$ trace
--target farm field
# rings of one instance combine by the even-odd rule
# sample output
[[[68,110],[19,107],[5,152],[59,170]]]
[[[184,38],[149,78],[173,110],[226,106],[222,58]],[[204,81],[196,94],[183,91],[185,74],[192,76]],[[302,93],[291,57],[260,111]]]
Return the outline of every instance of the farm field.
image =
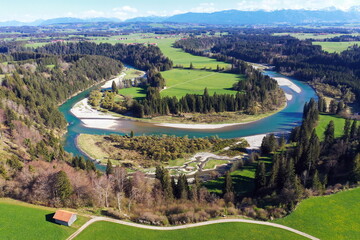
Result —
[[[134,35],[115,36],[108,38],[95,38],[94,42],[99,43],[109,43],[113,44],[120,43],[156,43],[159,48],[160,48],[164,55],[168,57],[173,61],[174,65],[181,65],[184,67],[189,67],[191,62],[195,68],[209,68],[216,69],[218,64],[222,68],[229,67],[229,64],[223,62],[219,62],[214,59],[199,56],[195,56],[191,54],[185,52],[181,49],[173,48],[172,45],[175,41],[181,38],[167,35],[162,35],[148,34],[145,36],[142,34],[132,34]]]
[[[360,42],[313,42],[313,45],[320,45],[324,51],[331,53],[340,53],[346,50],[350,47],[356,45],[360,45]]]
[[[191,70],[185,69],[175,69],[163,72],[162,71],[162,75],[166,80],[167,89],[161,91],[161,96],[174,96],[181,97],[186,95],[187,93],[192,94],[203,94],[205,87],[207,87],[210,95],[212,95],[216,92],[218,94],[236,94],[236,91],[232,90],[231,89],[234,83],[235,83],[241,79],[239,75],[206,71]]]
[[[319,120],[319,122],[316,128],[317,135],[318,135],[320,139],[323,139],[325,130],[330,121],[332,120],[334,121],[335,129],[335,138],[340,137],[343,135],[343,131],[345,123],[345,119],[335,115],[327,115],[321,114]]]
[[[313,236],[323,239],[334,239],[339,240],[344,239],[360,239],[360,188],[350,190],[327,196],[316,197],[305,200],[299,204],[295,211],[285,218],[274,221],[276,223],[285,225],[290,227],[294,227],[298,230],[303,231]]]
[[[17,201],[9,199],[0,199],[0,211],[1,215],[0,220],[0,239],[23,240],[23,239],[32,240],[46,240],[50,239],[55,240],[64,240],[68,237],[87,221],[87,218],[79,216],[77,221],[70,227],[59,225],[49,221],[56,209],[41,207]]]
[[[294,240],[301,239],[306,239],[306,238],[284,230],[271,227],[245,223],[223,223],[198,227],[178,230],[167,231],[151,230],[143,229],[107,222],[95,222],[78,235],[75,239],[78,240],[86,240],[90,239],[97,240],[129,240],[127,239],[136,240],[163,240],[167,239],[178,240],[188,239],[195,240],[209,239],[214,240],[236,240],[240,239],[255,240],[290,239]]]
[[[146,97],[146,90],[144,88],[138,87],[130,87],[132,88],[128,88],[120,89],[118,92],[119,94],[130,97],[136,99],[141,99]]]
[[[299,39],[299,40],[314,39],[318,40],[330,38],[338,37],[346,34],[325,34],[307,33],[276,33],[272,35],[279,36],[289,35]],[[359,36],[359,34],[351,34],[354,36]]]

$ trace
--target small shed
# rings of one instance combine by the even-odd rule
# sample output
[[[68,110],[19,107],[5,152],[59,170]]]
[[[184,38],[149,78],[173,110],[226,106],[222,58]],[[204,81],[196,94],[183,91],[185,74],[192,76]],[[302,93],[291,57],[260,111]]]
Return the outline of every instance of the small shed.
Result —
[[[62,210],[57,210],[53,218],[54,219],[56,223],[67,226],[71,226],[76,220],[77,219],[77,215],[74,213],[68,211]]]

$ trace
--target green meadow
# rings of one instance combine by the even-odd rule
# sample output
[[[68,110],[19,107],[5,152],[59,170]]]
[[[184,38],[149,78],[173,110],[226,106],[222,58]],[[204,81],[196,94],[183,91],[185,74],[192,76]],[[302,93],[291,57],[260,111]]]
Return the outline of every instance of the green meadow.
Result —
[[[274,222],[288,226],[307,233],[321,239],[351,240],[360,239],[360,188],[349,190],[328,196],[315,197],[302,201],[297,207],[295,211],[285,218],[276,220]]]
[[[335,137],[337,138],[342,136],[345,124],[345,119],[335,115],[329,115],[321,114],[319,118],[319,120],[316,130],[317,134],[321,140],[322,139],[324,138],[324,131],[325,131],[327,126],[331,120],[334,121],[335,131]]]
[[[360,45],[360,42],[313,42],[313,45],[320,45],[324,51],[331,53],[340,53],[355,45]]]
[[[166,240],[170,239],[175,240],[183,240],[187,239],[196,240],[201,240],[205,239],[210,240],[237,240],[241,239],[252,240],[267,240],[290,239],[294,240],[301,239],[307,239],[303,237],[288,231],[268,226],[244,223],[223,223],[204,226],[178,230],[163,231],[142,229],[108,222],[96,222],[87,228],[74,239],[79,240],[86,240],[90,239],[95,240],[156,240]]]
[[[278,36],[289,35],[293,37],[300,39],[298,40],[314,39],[319,40],[331,38],[338,37],[346,34],[336,34],[338,33],[332,34],[325,34],[307,33],[276,33],[272,35]],[[351,34],[354,36],[359,36],[359,34]]]
[[[87,218],[82,217],[80,216],[76,222],[70,227],[59,225],[49,221],[56,209],[37,206],[9,199],[0,199],[0,239],[9,240],[25,240],[65,240],[82,225],[86,222]]]
[[[236,91],[231,89],[234,83],[238,82],[241,78],[238,75],[226,73],[221,73],[209,71],[194,70],[186,69],[173,69],[173,70],[162,72],[162,76],[166,79],[166,84],[167,88],[161,91],[161,96],[175,96],[179,97],[184,96],[188,93],[191,94],[203,94],[205,86],[207,87],[210,95],[214,94],[215,92],[218,94],[236,94]]]

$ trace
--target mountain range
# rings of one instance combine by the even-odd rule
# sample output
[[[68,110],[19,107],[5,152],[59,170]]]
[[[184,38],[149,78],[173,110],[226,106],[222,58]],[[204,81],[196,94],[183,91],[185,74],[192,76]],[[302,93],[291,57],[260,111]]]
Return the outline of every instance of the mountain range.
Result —
[[[356,6],[347,11],[343,11],[332,8],[320,10],[288,10],[266,11],[261,10],[255,11],[250,11],[228,10],[210,13],[196,13],[190,12],[167,17],[149,16],[151,17],[139,17],[127,20],[124,22],[147,22],[160,23],[162,22],[177,23],[214,24],[219,25],[255,25],[288,24],[298,24],[321,23],[360,23],[360,6]],[[88,19],[72,18],[53,18],[55,19],[41,20],[37,20],[29,23],[14,21],[0,22],[0,26],[42,26],[58,24],[98,22],[121,22],[121,20],[114,18],[92,18]]]

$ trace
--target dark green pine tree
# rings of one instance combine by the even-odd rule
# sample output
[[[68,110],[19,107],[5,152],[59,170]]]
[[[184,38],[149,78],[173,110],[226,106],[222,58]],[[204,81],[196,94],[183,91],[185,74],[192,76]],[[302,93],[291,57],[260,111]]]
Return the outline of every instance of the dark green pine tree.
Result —
[[[113,166],[110,160],[107,161],[106,170],[106,175],[108,176],[112,174],[113,174],[114,171]]]
[[[355,182],[359,182],[360,180],[360,153],[358,153],[355,157],[353,161],[352,172],[351,180]]]
[[[112,83],[112,92],[113,92],[117,93],[118,89],[116,84],[114,80]]]
[[[256,191],[258,191],[266,187],[266,171],[264,162],[259,162],[257,166],[257,168],[255,174],[255,187]]]
[[[268,184],[269,187],[271,188],[275,188],[277,187],[278,175],[279,174],[280,156],[279,154],[274,154],[272,164],[272,166],[270,178]]]
[[[331,100],[329,107],[329,113],[334,114],[336,114],[337,110],[337,104],[335,100]]]
[[[351,121],[350,119],[346,119],[345,121],[344,130],[343,132],[344,136],[345,139],[349,139],[350,135]]]
[[[191,61],[189,68],[192,69],[194,68],[193,63]]]
[[[55,181],[55,190],[57,197],[59,197],[62,202],[66,202],[71,195],[73,191],[70,181],[67,175],[64,171],[60,171],[56,174]]]
[[[197,201],[200,199],[200,194],[201,184],[198,174],[195,174],[194,179],[193,185],[192,188],[193,198],[196,202]]]
[[[353,120],[353,122],[351,126],[350,135],[351,138],[355,138],[357,134],[357,120]]]
[[[324,134],[324,145],[325,149],[326,149],[332,145],[334,141],[335,137],[334,133],[335,131],[334,122],[331,120],[327,126],[325,131]]]
[[[180,199],[188,199],[189,186],[188,185],[187,179],[185,174],[181,174],[178,178],[177,189],[177,194],[178,194],[177,198]]]
[[[305,157],[307,172],[308,170],[308,175],[315,167],[315,165],[319,158],[320,154],[320,142],[315,129],[313,129],[313,131],[311,135],[306,153],[306,159]]]
[[[135,131],[131,130],[130,135],[131,138],[135,137],[134,136],[134,132]]]
[[[312,188],[317,191],[321,191],[323,188],[323,186],[320,180],[318,171],[316,169],[312,180]]]

